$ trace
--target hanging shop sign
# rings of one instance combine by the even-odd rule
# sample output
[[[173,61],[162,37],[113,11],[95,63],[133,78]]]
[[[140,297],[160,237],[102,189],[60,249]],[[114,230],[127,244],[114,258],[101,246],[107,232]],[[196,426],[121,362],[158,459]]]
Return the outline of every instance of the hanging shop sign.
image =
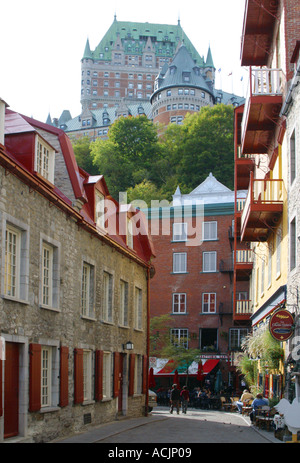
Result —
[[[269,329],[271,334],[276,340],[281,341],[285,341],[293,335],[294,331],[294,317],[289,311],[285,310],[278,310],[271,316],[269,324]]]

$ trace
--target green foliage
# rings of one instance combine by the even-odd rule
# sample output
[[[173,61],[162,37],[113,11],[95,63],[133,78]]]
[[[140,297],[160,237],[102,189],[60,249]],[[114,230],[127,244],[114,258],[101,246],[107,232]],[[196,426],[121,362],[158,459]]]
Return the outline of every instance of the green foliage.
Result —
[[[93,157],[91,153],[90,144],[90,138],[86,136],[79,139],[71,139],[75,156],[78,165],[84,170],[91,175],[97,175],[98,171],[93,162]]]
[[[234,184],[233,127],[233,107],[226,105],[217,105],[212,107],[203,107],[199,113],[188,114],[182,125],[170,124],[162,135],[158,137],[159,127],[145,116],[120,118],[110,127],[107,140],[98,139],[89,145],[87,137],[73,144],[78,164],[91,174],[103,174],[112,196],[118,199],[119,192],[127,192],[130,198],[143,200],[149,205],[151,199],[171,201],[178,184],[182,193],[188,193],[198,186],[211,172],[222,183],[232,189]]]

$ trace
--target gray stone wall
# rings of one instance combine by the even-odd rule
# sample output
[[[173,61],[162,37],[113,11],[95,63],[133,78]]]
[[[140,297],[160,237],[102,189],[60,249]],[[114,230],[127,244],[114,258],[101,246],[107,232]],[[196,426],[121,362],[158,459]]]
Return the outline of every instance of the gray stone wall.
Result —
[[[130,340],[134,343],[134,353],[142,355],[146,355],[147,311],[147,276],[146,269],[101,240],[79,227],[73,219],[38,193],[22,183],[19,178],[11,174],[6,175],[4,169],[0,166],[0,258],[1,280],[0,317],[0,335],[9,340],[20,343],[22,355],[22,386],[20,381],[22,401],[20,408],[20,434],[37,442],[46,441],[84,429],[90,424],[84,424],[84,415],[90,415],[91,426],[113,420],[118,412],[118,399],[112,399],[105,402],[92,401],[85,405],[74,405],[74,348],[84,347],[93,350],[104,350],[112,352],[124,352],[122,345]],[[60,345],[67,346],[69,350],[69,405],[62,408],[57,406],[43,411],[32,413],[28,412],[28,372],[29,364],[28,347],[30,343],[41,343],[53,346],[57,352]],[[8,222],[20,228],[26,237],[22,258],[25,262],[24,279],[24,296],[14,300],[4,296],[3,275],[5,240],[5,227]],[[43,238],[57,246],[58,252],[57,269],[59,277],[57,291],[57,306],[52,310],[41,307],[40,287],[41,281],[41,243]],[[95,271],[94,316],[90,318],[82,318],[81,313],[81,295],[82,265],[84,260],[94,264]],[[114,276],[113,320],[111,324],[102,322],[103,294],[103,270],[109,270]],[[120,279],[127,281],[129,289],[129,327],[119,327]],[[143,329],[138,331],[134,327],[134,291],[135,285],[142,289],[143,299]],[[140,395],[135,397],[128,397],[124,413],[130,416],[138,416],[142,414],[145,397]],[[3,417],[0,417],[0,441],[3,437]],[[58,382],[56,378],[52,388],[58,388]]]

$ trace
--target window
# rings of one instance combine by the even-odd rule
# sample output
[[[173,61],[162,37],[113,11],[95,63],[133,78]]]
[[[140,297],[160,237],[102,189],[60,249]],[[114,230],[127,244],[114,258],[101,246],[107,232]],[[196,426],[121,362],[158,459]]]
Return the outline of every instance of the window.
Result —
[[[215,221],[211,221],[213,222],[203,222],[203,240],[216,240],[217,238],[217,222]]]
[[[261,297],[263,296],[264,292],[264,288],[265,272],[265,263],[264,258],[263,256],[261,263]]]
[[[113,358],[111,353],[109,352],[104,352],[103,355],[103,380],[102,384],[103,388],[103,399],[110,399],[112,396],[112,377],[113,371],[112,364]]]
[[[187,269],[187,253],[173,253],[173,272],[176,273],[186,273]]]
[[[60,247],[58,243],[45,237],[44,240],[42,236],[41,245],[41,279],[40,302],[42,307],[50,309],[58,310],[59,306],[59,297],[60,275],[59,255],[59,251]]]
[[[290,183],[292,184],[296,176],[296,145],[295,130],[294,130],[290,138]]]
[[[215,352],[218,348],[218,331],[217,329],[209,328],[202,328],[204,329],[200,329],[199,336],[199,347],[202,351],[209,352]]]
[[[291,221],[290,226],[290,270],[293,270],[296,266],[296,252],[297,248],[296,239],[296,218],[295,218]]]
[[[94,266],[93,266],[85,262],[84,261],[82,269],[82,277],[81,300],[81,315],[88,317],[93,317],[94,315]]]
[[[122,326],[128,326],[128,283],[124,281],[121,280],[120,285],[120,305],[119,320],[119,324]]]
[[[112,309],[113,305],[112,301],[113,295],[113,276],[110,274],[104,271],[103,276],[103,320],[111,323],[113,321],[112,316]]]
[[[270,287],[272,282],[272,247],[270,243],[269,242],[268,255],[268,287]]]
[[[43,244],[42,265],[42,305],[50,307],[52,306],[52,292],[53,270],[53,248],[45,243]]]
[[[4,280],[4,291],[5,295],[15,298],[19,298],[20,286],[20,243],[21,239],[19,230],[13,228],[8,226],[6,230],[5,243],[5,257]]]
[[[187,223],[174,223],[173,226],[173,241],[186,241],[187,239]]]
[[[95,219],[96,225],[102,228],[106,227],[105,226],[105,219],[104,208],[105,206],[104,195],[102,194],[97,190],[95,190]]]
[[[142,291],[141,289],[136,287],[135,290],[135,328],[141,330],[142,328]]]
[[[188,329],[171,329],[171,343],[176,346],[186,348],[187,350],[188,346]]]
[[[170,95],[171,97],[171,90],[167,90],[166,94],[168,98]]]
[[[231,328],[229,331],[229,349],[232,350],[236,350],[241,349],[242,342],[245,337],[247,336],[248,332],[248,330],[244,328]]]
[[[203,272],[216,272],[216,259],[217,253],[214,251],[210,252],[203,252]]]
[[[55,153],[54,149],[43,140],[40,139],[40,137],[36,136],[35,159],[35,168],[36,172],[46,179],[52,183],[54,183],[54,169]]]
[[[83,353],[83,397],[84,401],[87,401],[92,399],[92,352],[88,350],[84,350]]]
[[[127,236],[126,234],[127,245],[128,247],[133,248],[133,227],[132,218],[127,217]]]
[[[52,387],[52,348],[47,346],[42,346],[41,353],[41,407],[47,407],[51,405]]]
[[[186,313],[186,294],[184,293],[174,293],[173,296],[172,312],[175,314],[184,313]]]
[[[216,293],[203,293],[202,298],[202,312],[205,313],[215,313],[216,311]]]
[[[276,277],[280,276],[281,270],[281,236],[282,234],[281,227],[279,227],[276,232]]]

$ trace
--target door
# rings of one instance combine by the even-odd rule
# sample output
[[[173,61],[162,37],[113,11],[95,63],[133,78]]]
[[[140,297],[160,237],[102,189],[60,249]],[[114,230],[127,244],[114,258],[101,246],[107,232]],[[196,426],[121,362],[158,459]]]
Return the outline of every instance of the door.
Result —
[[[19,345],[15,343],[6,342],[5,346],[6,350],[5,353],[4,386],[4,438],[6,438],[18,435],[19,429],[18,422],[19,424]]]
[[[123,369],[124,355],[122,354],[120,354],[119,369],[119,386],[118,405],[118,412],[121,413],[123,409]]]

